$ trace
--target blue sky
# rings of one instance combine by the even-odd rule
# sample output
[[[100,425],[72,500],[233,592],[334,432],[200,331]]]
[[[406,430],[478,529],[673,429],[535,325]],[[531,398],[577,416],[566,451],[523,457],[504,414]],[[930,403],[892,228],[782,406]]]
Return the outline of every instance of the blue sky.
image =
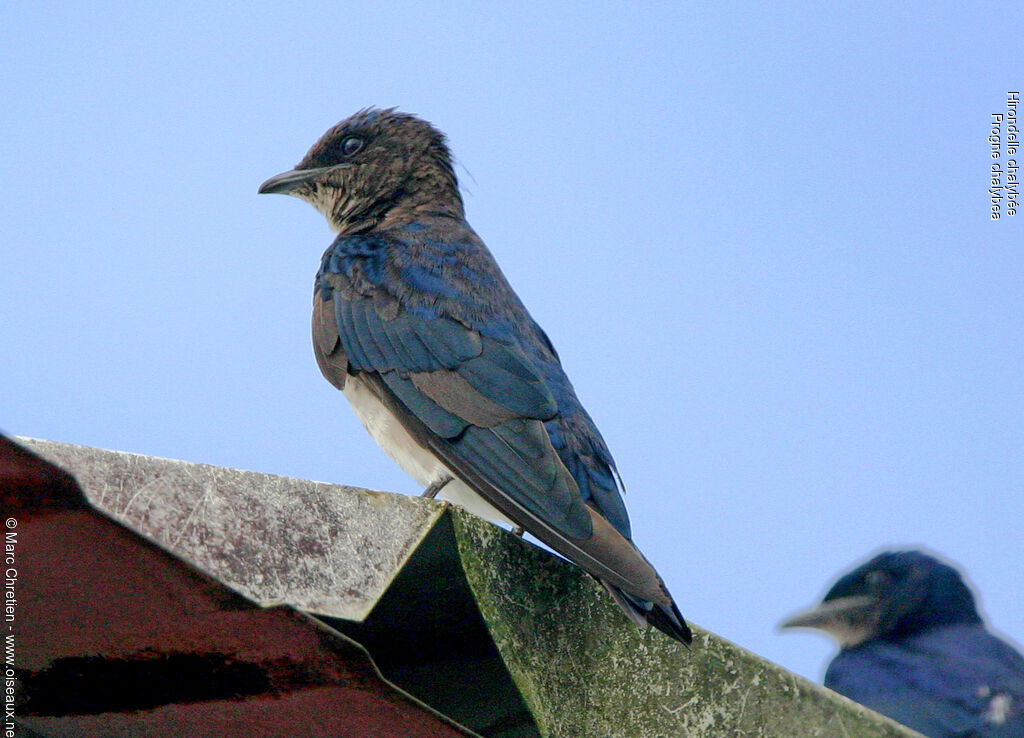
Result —
[[[257,196],[259,182],[294,165],[324,130],[363,106],[393,106],[422,115],[449,134],[470,218],[536,319],[546,328],[625,477],[635,538],[663,575],[688,619],[818,682],[833,647],[822,636],[776,633],[779,619],[817,600],[836,576],[884,545],[926,545],[965,568],[996,630],[1024,641],[1024,230],[1017,218],[988,219],[989,120],[1024,83],[1020,18],[1007,4],[822,6],[736,4],[478,3],[81,4],[38,2],[6,10],[0,29],[0,218],[4,233],[0,261],[0,427],[4,432],[413,494],[419,489],[380,453],[313,362],[308,326],[313,275],[332,237],[322,217],[297,199]]]

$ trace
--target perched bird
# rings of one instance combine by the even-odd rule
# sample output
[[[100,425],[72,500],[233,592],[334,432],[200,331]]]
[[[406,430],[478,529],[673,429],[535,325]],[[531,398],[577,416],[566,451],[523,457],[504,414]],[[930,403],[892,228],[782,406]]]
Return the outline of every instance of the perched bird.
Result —
[[[786,619],[781,628],[805,627],[823,630],[837,641],[841,649],[828,668],[824,685],[930,737],[947,738],[1024,736],[1024,657],[986,629],[976,609],[973,596],[955,569],[920,551],[884,552],[839,579],[818,607]]]
[[[334,126],[317,141],[295,169],[267,179],[258,192],[290,194],[313,204],[338,235],[324,254],[315,280],[312,328],[315,355],[323,375],[343,392],[371,436],[398,465],[427,489],[486,518],[519,526],[602,581],[622,608],[637,623],[647,623],[688,644],[692,634],[658,574],[633,543],[616,468],[606,444],[577,397],[552,344],[509,285],[488,249],[467,222],[445,135],[420,118],[391,109],[365,109]]]

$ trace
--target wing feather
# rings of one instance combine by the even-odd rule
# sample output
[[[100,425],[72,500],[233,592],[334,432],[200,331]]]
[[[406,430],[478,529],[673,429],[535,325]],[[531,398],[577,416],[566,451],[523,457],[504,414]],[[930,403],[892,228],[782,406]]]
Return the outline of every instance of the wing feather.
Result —
[[[605,582],[614,592],[621,589],[620,605],[673,635],[688,640],[689,632],[656,572],[628,538],[628,523],[615,484],[611,462],[602,441],[584,431],[585,442],[578,449],[566,440],[581,432],[575,424],[564,424],[557,399],[543,372],[515,343],[496,340],[433,308],[407,308],[382,287],[359,293],[344,274],[330,273],[320,279],[313,317],[314,347],[321,370],[334,385],[343,388],[346,374],[358,374],[369,383],[410,434],[483,498],[553,548]],[[592,456],[603,465],[595,475],[582,460]],[[609,507],[615,526],[594,507],[594,503]]]

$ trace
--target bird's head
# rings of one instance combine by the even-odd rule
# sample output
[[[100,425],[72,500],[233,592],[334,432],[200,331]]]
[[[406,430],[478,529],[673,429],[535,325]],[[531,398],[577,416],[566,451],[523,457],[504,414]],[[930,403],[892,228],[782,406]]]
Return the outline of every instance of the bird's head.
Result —
[[[840,578],[827,593],[819,606],[793,616],[780,623],[782,628],[806,627],[821,630],[833,637],[844,650],[873,639],[898,640],[908,635],[933,627],[957,623],[980,623],[973,596],[955,569],[922,552],[911,550],[882,553]]]
[[[428,123],[414,116],[391,109],[370,108],[361,111],[332,127],[318,140],[294,169],[270,178],[260,186],[259,192],[287,194],[302,198],[323,213],[334,230],[343,233],[361,232],[392,219],[401,220],[433,215],[463,217],[463,206],[444,135]]]

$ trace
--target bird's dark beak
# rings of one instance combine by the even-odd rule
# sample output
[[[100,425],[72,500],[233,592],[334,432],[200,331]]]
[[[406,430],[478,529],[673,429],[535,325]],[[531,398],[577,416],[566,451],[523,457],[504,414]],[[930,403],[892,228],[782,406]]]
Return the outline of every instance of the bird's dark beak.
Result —
[[[879,601],[874,597],[861,595],[838,598],[826,601],[814,608],[796,614],[786,619],[779,624],[779,629],[792,628],[814,628],[828,631],[834,628],[838,623],[854,623],[863,621],[866,615]]]
[[[261,184],[258,190],[258,194],[290,194],[296,189],[302,186],[314,182],[321,174],[334,167],[323,167],[308,169],[295,169],[273,176]]]

